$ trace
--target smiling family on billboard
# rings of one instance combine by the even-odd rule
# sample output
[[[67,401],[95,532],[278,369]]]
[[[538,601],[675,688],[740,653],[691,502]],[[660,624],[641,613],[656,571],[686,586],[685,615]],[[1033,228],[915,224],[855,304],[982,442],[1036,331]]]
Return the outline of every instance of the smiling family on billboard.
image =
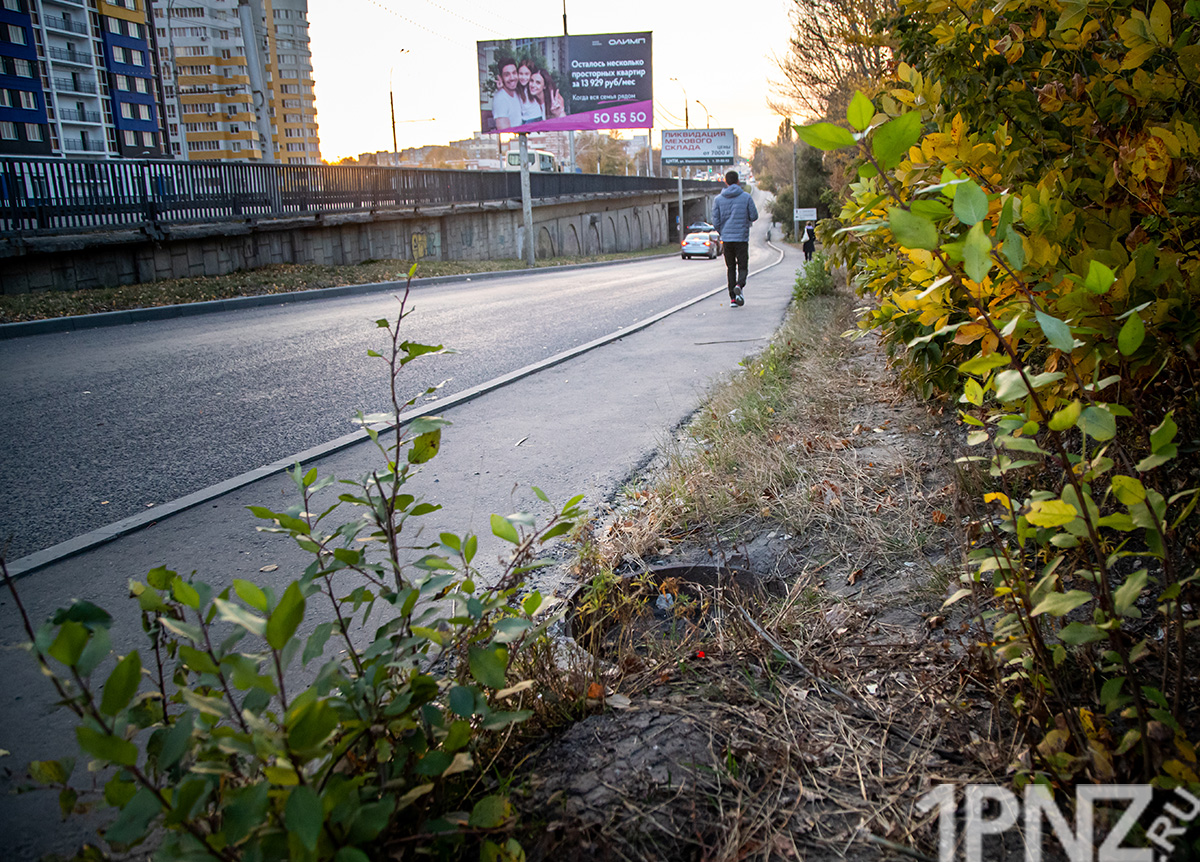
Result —
[[[481,125],[482,133],[639,128],[653,128],[653,102],[651,80],[651,32],[497,40],[478,42]]]

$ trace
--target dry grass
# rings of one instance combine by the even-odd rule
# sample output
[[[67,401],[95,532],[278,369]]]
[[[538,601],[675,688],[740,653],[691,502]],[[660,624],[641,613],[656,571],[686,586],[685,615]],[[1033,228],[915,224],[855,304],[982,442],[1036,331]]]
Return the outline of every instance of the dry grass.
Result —
[[[961,557],[949,426],[897,384],[874,341],[841,338],[853,321],[853,298],[845,290],[798,305],[770,348],[713,397],[670,449],[662,467],[639,483],[595,534],[582,558],[595,659],[592,674],[613,709],[590,716],[530,755],[518,807],[539,836],[522,838],[533,859],[575,858],[737,860],[934,858],[937,854],[931,815],[918,814],[915,802],[937,782],[1001,781],[1015,746],[1004,734],[990,678],[978,678],[968,625],[940,614],[948,579]],[[664,631],[652,609],[664,589],[638,573],[665,561],[726,564],[773,577],[785,595],[691,588],[688,623]]]

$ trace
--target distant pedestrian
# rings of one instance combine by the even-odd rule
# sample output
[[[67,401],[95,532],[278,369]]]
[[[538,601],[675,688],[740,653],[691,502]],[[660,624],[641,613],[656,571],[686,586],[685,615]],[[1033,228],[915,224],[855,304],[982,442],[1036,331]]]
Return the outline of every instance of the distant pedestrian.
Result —
[[[759,216],[751,196],[739,186],[739,176],[737,171],[731,170],[724,175],[727,186],[716,198],[713,208],[713,224],[720,233],[723,244],[727,273],[727,284],[732,308],[744,305],[743,291],[747,279],[749,236],[750,226]]]
[[[805,262],[812,260],[815,247],[815,234],[811,222],[807,222],[804,228],[802,246]]]

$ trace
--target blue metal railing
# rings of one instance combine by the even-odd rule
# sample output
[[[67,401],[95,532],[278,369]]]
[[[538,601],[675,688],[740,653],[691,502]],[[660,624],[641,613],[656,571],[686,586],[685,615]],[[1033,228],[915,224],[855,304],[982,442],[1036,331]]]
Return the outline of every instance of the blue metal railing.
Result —
[[[446,170],[368,167],[160,161],[0,158],[0,231],[20,236],[129,227],[150,229],[171,224],[216,222],[325,213],[365,212],[466,203],[520,200],[519,172]],[[534,174],[530,176],[532,198],[676,191],[676,179],[585,174]],[[684,180],[687,190],[716,191],[715,183]]]

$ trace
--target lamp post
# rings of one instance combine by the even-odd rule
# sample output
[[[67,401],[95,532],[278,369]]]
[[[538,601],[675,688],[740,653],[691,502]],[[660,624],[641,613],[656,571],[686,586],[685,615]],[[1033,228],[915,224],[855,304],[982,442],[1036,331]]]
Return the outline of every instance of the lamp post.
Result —
[[[688,116],[688,98],[684,87],[677,77],[671,77],[670,80],[676,83],[681,87],[685,100],[685,129],[690,128],[690,122]]]
[[[711,116],[706,106],[699,100],[697,100],[697,104],[705,110],[706,116],[706,129],[711,127],[710,123],[711,119]]]

